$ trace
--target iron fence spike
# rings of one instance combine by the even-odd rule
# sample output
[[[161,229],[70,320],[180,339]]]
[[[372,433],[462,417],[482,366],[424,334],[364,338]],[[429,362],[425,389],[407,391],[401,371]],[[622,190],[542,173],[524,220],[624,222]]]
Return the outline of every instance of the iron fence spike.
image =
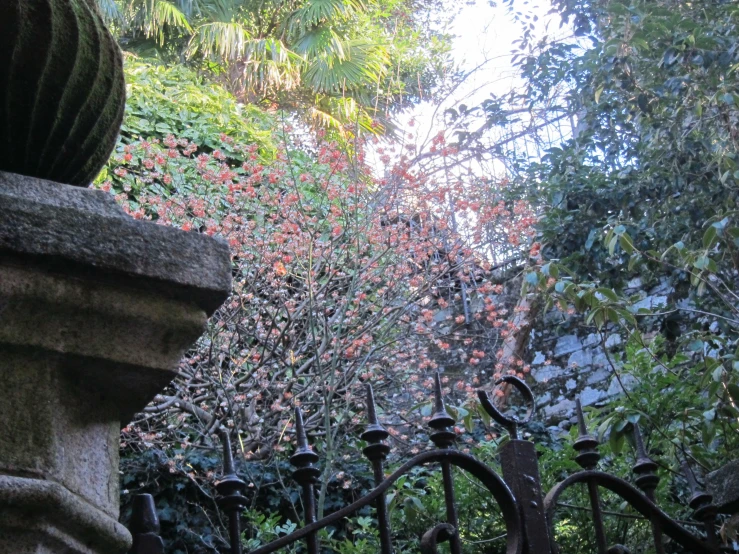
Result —
[[[580,398],[576,398],[576,412],[578,425],[578,429],[580,437],[584,437],[588,434],[588,430],[586,424],[583,412]]]
[[[296,406],[295,410],[296,428],[297,442],[298,450],[304,450],[308,448],[308,441],[304,426],[304,422],[302,412],[300,407]]]
[[[440,373],[436,371],[434,378],[435,410],[438,413],[442,412],[446,412],[444,401],[443,399],[441,382]]]
[[[375,487],[370,493],[319,521],[316,516],[315,487],[321,472],[316,465],[319,457],[309,444],[302,412],[299,407],[294,408],[297,447],[289,462],[296,468],[292,475],[301,487],[301,496],[305,510],[305,526],[254,550],[252,554],[272,553],[304,539],[309,553],[316,554],[321,551],[317,533],[367,505],[374,504],[377,512],[381,554],[392,554],[391,533],[386,501],[386,490],[414,468],[437,462],[441,464],[447,525],[454,529],[459,528],[452,470],[456,467],[463,469],[481,481],[497,500],[506,521],[507,552],[521,552],[521,544],[528,545],[542,525],[527,528],[522,517],[528,522],[551,515],[561,492],[578,483],[587,483],[599,553],[626,552],[620,545],[607,550],[602,525],[602,513],[598,489],[603,487],[625,498],[650,521],[656,551],[664,554],[663,533],[693,553],[717,554],[720,548],[716,533],[716,509],[709,494],[703,491],[687,459],[680,464],[692,493],[689,504],[695,511],[693,517],[704,524],[706,539],[688,531],[655,507],[655,490],[659,481],[656,463],[649,458],[639,424],[634,424],[633,429],[637,458],[633,467],[639,492],[625,480],[594,470],[599,458],[597,437],[589,435],[580,399],[575,402],[579,435],[573,446],[578,454],[576,460],[585,471],[577,472],[555,486],[544,499],[531,497],[524,505],[515,498],[527,498],[520,491],[531,491],[541,487],[535,450],[531,442],[513,440],[504,447],[503,454],[510,453],[512,463],[503,460],[504,481],[490,467],[471,456],[452,448],[455,438],[454,419],[447,411],[443,400],[440,373],[434,375],[435,411],[429,422],[432,432],[430,438],[440,450],[417,454],[392,474],[385,477],[383,463],[389,450],[385,440],[389,435],[379,422],[373,389],[369,382],[366,386],[368,427],[361,436],[367,443],[363,451],[372,463]],[[215,485],[218,505],[228,514],[231,554],[242,554],[241,515],[247,503],[245,482],[236,475],[230,436],[225,428],[219,431],[222,439],[224,475]],[[150,496],[134,507],[132,529],[145,532],[134,533],[132,554],[162,554],[163,543],[156,533],[158,525]],[[484,391],[477,391],[483,407],[496,421],[513,429],[512,438],[516,440],[516,423],[529,421],[533,410],[533,394],[523,381],[510,375],[495,384],[508,383],[516,387],[531,406],[525,419],[501,414]],[[455,534],[436,536],[450,541],[450,552],[462,552],[459,536]],[[523,552],[555,552],[545,548],[530,549]]]
[[[130,530],[133,534],[154,533],[159,533],[160,529],[160,525],[153,498],[151,494],[138,494],[134,496],[132,504],[132,513],[131,517]]]
[[[376,408],[372,385],[368,382],[366,386],[367,398],[367,417],[369,425],[375,425],[379,424],[376,412]]]
[[[639,425],[638,423],[633,423],[633,434],[635,442],[636,450],[638,459],[649,459],[643,440]]]
[[[223,471],[224,475],[230,475],[235,474],[235,467],[232,450],[232,447],[228,430],[224,429],[221,432],[221,436],[223,451]]]

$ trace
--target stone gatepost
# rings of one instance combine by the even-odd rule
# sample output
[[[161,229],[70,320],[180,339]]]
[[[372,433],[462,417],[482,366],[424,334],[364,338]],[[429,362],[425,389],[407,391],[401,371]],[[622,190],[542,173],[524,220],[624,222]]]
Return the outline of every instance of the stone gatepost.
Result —
[[[99,18],[94,0],[0,0],[0,554],[124,554],[132,538],[119,522],[119,430],[172,380],[184,351],[199,337],[208,316],[224,301],[230,289],[231,269],[227,245],[209,237],[131,219],[103,192],[84,188],[108,158],[117,136],[125,101],[120,52]]]

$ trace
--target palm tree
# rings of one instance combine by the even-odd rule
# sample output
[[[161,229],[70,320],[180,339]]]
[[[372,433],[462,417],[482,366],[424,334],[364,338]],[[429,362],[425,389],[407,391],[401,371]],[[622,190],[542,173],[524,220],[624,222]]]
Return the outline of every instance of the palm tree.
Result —
[[[403,92],[398,63],[402,63],[392,39],[402,21],[394,21],[392,30],[387,24],[387,0],[98,0],[102,11],[119,30],[125,48],[178,58],[207,68],[234,93],[245,101],[258,102],[265,100],[279,105],[297,108],[319,126],[339,128],[350,121],[375,132],[381,131],[392,107]]]

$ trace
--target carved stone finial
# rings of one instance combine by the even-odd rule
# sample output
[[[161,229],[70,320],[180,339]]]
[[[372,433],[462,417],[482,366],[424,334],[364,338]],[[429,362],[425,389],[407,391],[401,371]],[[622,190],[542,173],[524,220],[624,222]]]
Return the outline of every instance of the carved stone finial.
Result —
[[[0,170],[78,186],[88,186],[106,162],[115,145],[122,120],[125,103],[125,87],[121,52],[104,23],[93,0],[3,0],[0,4]]]

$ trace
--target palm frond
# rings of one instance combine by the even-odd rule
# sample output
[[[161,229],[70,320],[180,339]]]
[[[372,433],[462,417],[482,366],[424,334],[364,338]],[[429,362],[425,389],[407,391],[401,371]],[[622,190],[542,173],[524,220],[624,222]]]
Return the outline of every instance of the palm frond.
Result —
[[[388,54],[383,45],[360,39],[361,40],[345,41],[342,45],[342,57],[338,56],[336,51],[328,52],[311,60],[307,69],[304,74],[304,80],[315,92],[331,94],[349,91],[362,86],[372,85],[384,76],[388,63]]]
[[[97,6],[106,24],[121,24],[124,20],[123,14],[115,0],[97,0]]]
[[[132,27],[139,29],[148,38],[156,38],[159,44],[163,44],[165,37],[165,31],[167,27],[187,32],[192,32],[192,28],[185,14],[172,2],[165,0],[143,0],[129,4],[128,9]]]
[[[247,49],[247,45],[252,39],[249,33],[240,23],[230,22],[212,22],[198,25],[194,31],[187,48],[188,58],[200,53],[204,57],[218,57],[222,59],[231,61],[243,58]]]
[[[248,42],[243,60],[244,66],[244,83],[246,88],[264,93],[271,89],[290,90],[300,85],[300,69],[304,62],[303,58],[289,49],[277,39],[257,39]]]
[[[190,40],[187,52],[189,57],[200,54],[204,57],[227,61],[230,65],[241,68],[242,77],[240,81],[246,90],[263,92],[272,89],[290,90],[300,84],[300,69],[304,62],[302,57],[289,49],[279,40],[270,38],[262,39],[252,38],[248,31],[238,23],[211,22],[203,24],[197,27]]]
[[[208,21],[215,22],[229,23],[238,21],[239,8],[240,4],[238,0],[199,0],[198,7]]]
[[[290,34],[299,36],[307,32],[313,27],[323,22],[329,21],[331,22],[344,21],[365,8],[362,0],[309,0],[302,6],[293,12],[287,22],[287,29]]]
[[[317,26],[296,40],[292,47],[294,51],[308,58],[320,55],[330,55],[335,57],[340,60],[345,58],[344,46],[341,39],[335,31],[329,27],[325,26]]]
[[[312,106],[309,111],[310,121],[317,127],[331,129],[338,131],[343,137],[345,133],[345,130],[343,122],[329,112],[322,109],[317,106]]]
[[[372,134],[384,134],[387,129],[387,121],[382,117],[373,116],[363,105],[350,96],[341,97],[317,95],[314,104],[309,111],[310,122],[315,126],[333,129],[343,134],[347,126],[356,125]]]
[[[200,14],[202,10],[200,8],[198,0],[176,0],[176,4],[178,8],[186,17],[188,21],[192,21],[194,16]]]

